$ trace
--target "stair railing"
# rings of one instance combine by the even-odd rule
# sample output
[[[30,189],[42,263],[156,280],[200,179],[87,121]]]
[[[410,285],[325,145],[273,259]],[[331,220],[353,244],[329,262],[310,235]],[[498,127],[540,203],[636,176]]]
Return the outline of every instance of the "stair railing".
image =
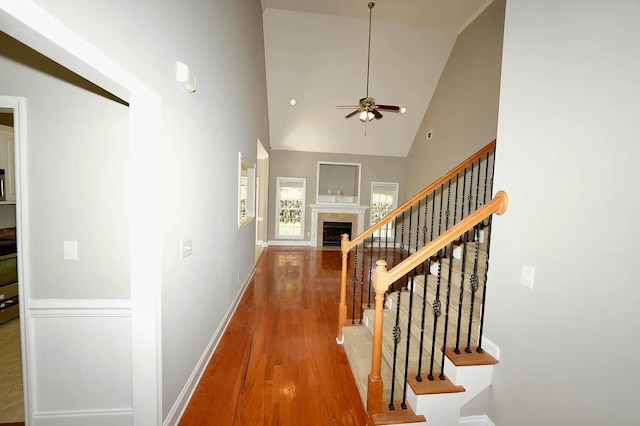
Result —
[[[375,310],[373,338],[373,347],[371,371],[368,378],[367,409],[368,417],[382,412],[384,383],[381,373],[383,338],[383,316],[385,295],[392,285],[412,273],[435,255],[441,260],[442,254],[447,248],[451,248],[454,242],[466,237],[471,230],[475,233],[476,249],[477,254],[477,246],[479,225],[488,218],[490,223],[493,214],[501,215],[506,211],[508,204],[507,194],[503,191],[498,191],[492,199],[462,220],[454,226],[436,237],[430,242],[409,256],[402,262],[387,271],[387,262],[382,259],[376,260],[376,267],[373,274],[373,287],[375,295]],[[402,402],[402,408],[406,408],[406,384]],[[388,409],[394,410],[393,390]],[[400,329],[394,329],[394,336],[397,345],[396,331],[400,335]],[[409,349],[409,343],[405,354],[408,365]],[[446,345],[446,331],[443,347],[443,358]],[[438,283],[440,282],[440,271],[438,266]],[[440,379],[444,380],[444,375],[441,370]],[[472,352],[467,344],[465,351]],[[405,378],[409,380],[408,374],[405,369]],[[476,266],[472,274],[477,274]],[[445,321],[445,328],[448,323],[448,317]],[[449,299],[446,303],[448,313]],[[425,290],[426,288],[426,270],[425,272]],[[432,347],[431,359],[434,359]],[[408,342],[411,336],[406,336]],[[394,375],[391,381],[396,381]],[[447,294],[451,287],[448,286]],[[433,381],[433,376],[428,378]]]
[[[372,308],[373,284],[372,277],[376,260],[382,259],[392,266],[401,261],[466,217],[491,198],[493,183],[493,169],[495,154],[496,141],[494,140],[407,201],[362,233],[350,241],[348,235],[343,235],[341,243],[342,266],[337,340],[340,344],[343,340],[343,328],[350,320],[351,324],[362,324],[365,308]],[[347,304],[347,284],[350,271],[352,279],[350,305]],[[354,263],[350,266],[348,258],[351,252]],[[408,275],[404,284],[408,284]]]

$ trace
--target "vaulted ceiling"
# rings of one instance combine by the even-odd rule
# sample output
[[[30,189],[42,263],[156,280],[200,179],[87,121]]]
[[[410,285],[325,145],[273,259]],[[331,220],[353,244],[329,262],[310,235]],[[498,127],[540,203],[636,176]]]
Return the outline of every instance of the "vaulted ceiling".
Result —
[[[335,108],[339,105],[356,105],[366,94],[367,53],[369,8],[367,0],[263,0],[265,45],[271,149],[393,156],[406,156],[416,135],[457,35],[490,4],[493,0],[378,0],[372,11],[371,51],[369,93],[380,104],[398,105],[407,108],[406,114],[383,112],[384,118],[364,124],[355,117],[344,119],[351,110]],[[297,102],[295,106],[289,105],[292,98]]]

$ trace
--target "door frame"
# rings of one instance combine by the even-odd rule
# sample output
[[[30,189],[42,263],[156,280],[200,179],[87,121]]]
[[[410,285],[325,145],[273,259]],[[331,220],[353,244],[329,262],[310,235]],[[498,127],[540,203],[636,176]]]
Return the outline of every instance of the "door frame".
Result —
[[[158,164],[162,162],[161,97],[133,75],[91,45],[32,0],[0,0],[0,30],[100,87],[129,102],[130,203],[131,303],[132,388],[133,426],[162,425],[161,328],[160,296],[161,282],[161,233],[156,231],[162,228],[161,218],[156,213],[163,195],[155,179]],[[27,191],[24,152],[21,157],[23,178],[17,184],[16,192],[22,196],[19,220],[22,226],[22,234],[28,233],[28,206],[24,196]],[[32,386],[25,388],[26,425],[30,423],[33,414],[34,390]],[[29,299],[28,264],[23,263],[23,277],[28,274],[22,290],[28,299],[21,302],[23,311],[28,309]],[[35,342],[25,338],[25,352],[29,353]],[[23,358],[23,370],[30,378],[34,375]],[[21,136],[21,143],[26,143],[26,131]],[[24,330],[29,329],[28,319]],[[20,120],[24,122],[24,110]]]
[[[26,301],[30,299],[28,281],[29,283],[28,269],[24,267],[25,255],[28,251],[29,239],[22,225],[24,217],[21,210],[28,198],[26,192],[20,191],[21,187],[27,188],[26,181],[23,185],[22,171],[27,162],[23,161],[24,143],[27,129],[26,122],[26,101],[24,97],[8,96],[0,96],[0,109],[10,109],[13,115],[14,147],[14,163],[16,194],[15,206],[16,210],[16,226],[18,282],[18,303],[20,334],[21,358],[24,409],[25,419],[31,415],[31,401],[28,390],[30,386],[29,363],[30,355],[30,348],[28,344],[30,336],[27,316]]]

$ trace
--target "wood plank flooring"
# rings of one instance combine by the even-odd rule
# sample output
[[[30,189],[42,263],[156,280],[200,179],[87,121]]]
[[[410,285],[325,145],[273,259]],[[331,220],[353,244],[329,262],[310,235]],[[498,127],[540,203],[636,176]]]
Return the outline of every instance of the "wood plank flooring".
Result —
[[[19,319],[15,318],[0,325],[0,426],[6,423],[24,422],[23,388],[22,383],[22,367],[21,348]]]
[[[303,248],[269,247],[259,259],[254,279],[249,285],[201,380],[181,421],[180,426],[230,425],[366,425],[366,416],[342,346],[335,342],[336,334],[340,276],[340,252]]]

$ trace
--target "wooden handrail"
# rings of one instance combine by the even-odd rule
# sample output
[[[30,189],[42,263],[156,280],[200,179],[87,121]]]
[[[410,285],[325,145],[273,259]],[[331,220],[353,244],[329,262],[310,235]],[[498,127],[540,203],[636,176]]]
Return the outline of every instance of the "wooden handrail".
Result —
[[[391,212],[381,220],[351,240],[346,247],[347,250],[350,250],[375,232],[380,229],[411,206],[465,169],[467,167],[480,158],[495,149],[496,145],[496,140],[494,140],[459,164],[433,183],[425,188],[400,206]]]
[[[501,215],[505,212],[508,206],[508,198],[507,193],[501,190],[496,193],[493,199],[477,210],[472,213],[453,227],[437,237],[400,263],[388,271],[380,268],[376,268],[375,273],[378,277],[375,281],[377,286],[376,290],[383,288],[387,289],[390,285],[424,262],[429,257],[434,255],[441,249],[475,226],[487,217],[495,213]]]

